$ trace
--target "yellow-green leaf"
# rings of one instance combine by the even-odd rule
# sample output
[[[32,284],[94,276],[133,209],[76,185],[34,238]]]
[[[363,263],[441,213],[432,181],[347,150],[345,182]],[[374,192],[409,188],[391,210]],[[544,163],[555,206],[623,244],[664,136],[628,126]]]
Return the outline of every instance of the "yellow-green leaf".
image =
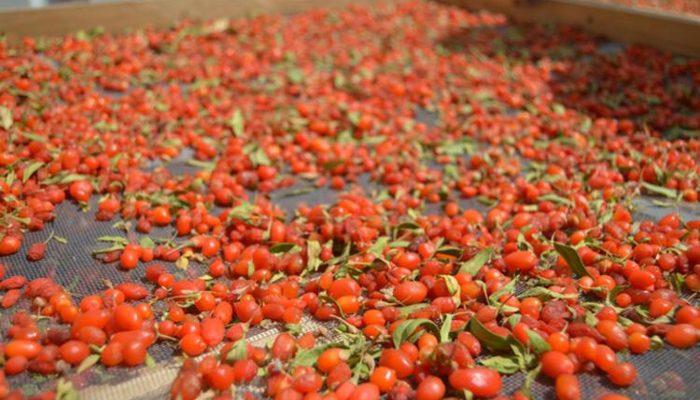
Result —
[[[437,327],[431,320],[422,318],[420,319],[412,319],[401,322],[397,327],[392,336],[395,347],[399,348],[401,344],[408,341],[411,342],[417,340],[415,336],[417,329],[422,326],[430,327],[435,332],[439,334],[439,331]]]
[[[490,248],[483,249],[469,260],[461,264],[459,271],[461,273],[465,273],[471,276],[475,276],[480,270],[489,260],[493,254],[493,250]]]
[[[493,350],[502,351],[509,350],[514,342],[511,336],[503,337],[489,330],[476,318],[471,318],[468,327],[470,332],[482,343]]]
[[[81,373],[87,370],[93,366],[98,362],[100,358],[100,354],[91,354],[83,360],[80,364],[77,369],[77,373]]]
[[[12,127],[13,123],[13,116],[11,110],[3,106],[0,106],[0,125],[4,130],[8,130]]]
[[[564,259],[574,273],[579,277],[590,276],[583,263],[579,255],[576,250],[572,247],[558,242],[554,242],[553,245],[556,250]]]
[[[37,161],[32,163],[24,169],[22,180],[23,182],[27,182],[31,176],[35,174],[39,169],[45,165],[45,163],[43,162]]]

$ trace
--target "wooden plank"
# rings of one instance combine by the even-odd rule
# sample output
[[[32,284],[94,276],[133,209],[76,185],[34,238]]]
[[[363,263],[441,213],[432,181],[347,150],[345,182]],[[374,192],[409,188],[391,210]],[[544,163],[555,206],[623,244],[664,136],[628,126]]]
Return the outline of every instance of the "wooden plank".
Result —
[[[374,4],[376,0],[336,0],[329,2],[321,0],[128,0],[111,3],[87,4],[65,4],[36,9],[21,9],[0,11],[0,32],[6,33],[9,40],[15,40],[23,36],[60,36],[83,29],[102,27],[109,32],[120,32],[130,28],[139,28],[148,26],[165,27],[180,19],[187,17],[196,20],[205,20],[226,17],[241,17],[263,13],[293,13],[317,7],[330,8],[337,8],[352,4]]]
[[[503,13],[517,21],[532,22],[553,22],[578,26],[594,33],[604,35],[619,42],[644,44],[675,53],[693,56],[700,56],[700,17],[658,10],[629,7],[587,0],[437,0],[442,3],[460,6],[471,9],[483,9]]]

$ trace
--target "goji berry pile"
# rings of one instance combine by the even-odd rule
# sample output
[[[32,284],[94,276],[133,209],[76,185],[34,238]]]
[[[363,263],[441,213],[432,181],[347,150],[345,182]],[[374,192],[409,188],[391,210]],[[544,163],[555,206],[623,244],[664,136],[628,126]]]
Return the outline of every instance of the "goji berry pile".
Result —
[[[697,361],[700,315],[695,295],[700,289],[700,215],[695,211],[700,183],[700,62],[640,46],[618,46],[569,27],[510,25],[502,15],[466,11],[422,1],[403,2],[195,24],[186,21],[173,28],[114,35],[85,30],[58,40],[25,39],[19,46],[0,41],[0,225],[1,355],[0,398],[75,399],[83,375],[154,364],[153,348],[167,343],[185,361],[168,394],[187,400],[205,393],[217,398],[254,398],[250,383],[262,385],[264,395],[276,399],[354,399],[531,398],[535,380],[552,386],[557,400],[583,399],[581,376],[598,375],[608,385],[595,398],[610,400],[629,398],[615,392],[639,385],[634,357],[659,348],[679,348]],[[64,202],[76,205],[96,221],[119,230],[119,235],[95,237],[93,246],[75,251],[94,254],[92,269],[118,275],[96,293],[61,283],[62,261],[41,276],[9,261],[26,257],[32,269],[73,238],[52,231]],[[644,218],[635,212],[642,198],[666,212],[662,218]],[[274,328],[283,331],[264,343],[248,343],[245,335]],[[50,377],[38,394],[23,390],[21,376],[35,380]],[[522,388],[506,391],[502,382],[514,373],[524,376]],[[29,242],[31,231],[51,231],[43,241]],[[324,329],[305,330],[306,318],[325,323]],[[687,399],[700,395],[692,386],[682,393]]]

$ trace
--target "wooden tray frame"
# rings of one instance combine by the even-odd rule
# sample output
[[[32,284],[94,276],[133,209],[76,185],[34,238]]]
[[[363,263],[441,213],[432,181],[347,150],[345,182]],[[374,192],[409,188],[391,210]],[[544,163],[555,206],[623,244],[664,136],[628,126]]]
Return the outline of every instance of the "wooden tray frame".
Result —
[[[83,29],[98,27],[104,28],[108,32],[122,32],[131,28],[156,27],[166,27],[178,20],[185,18],[196,20],[207,20],[228,17],[244,17],[263,13],[270,14],[286,14],[298,12],[313,8],[339,8],[352,4],[375,4],[377,0],[187,0],[127,0],[111,3],[65,3],[37,9],[13,9],[0,12],[0,33],[5,33],[10,40],[17,40],[24,36],[39,37],[44,36],[49,37],[65,35]]]
[[[517,21],[530,22],[551,22],[578,26],[594,33],[604,35],[618,42],[644,44],[671,52],[689,56],[700,57],[700,17],[648,8],[636,8],[605,3],[593,0],[436,0],[441,3],[454,5],[474,10],[484,9],[505,14]]]
[[[23,9],[0,11],[0,32],[5,33],[12,42],[24,36],[59,36],[80,30],[99,26],[110,32],[121,32],[130,28],[155,27],[165,27],[182,18],[201,20],[225,17],[240,17],[263,13],[295,13],[315,7],[337,8],[352,4],[373,4],[378,0],[145,0],[131,0],[112,3],[58,5],[40,9]],[[635,8],[604,3],[593,0],[436,0],[442,3],[473,9],[483,9],[503,13],[517,21],[561,23],[575,25],[622,42],[646,44],[668,51],[689,56],[700,56],[700,17],[651,9]]]

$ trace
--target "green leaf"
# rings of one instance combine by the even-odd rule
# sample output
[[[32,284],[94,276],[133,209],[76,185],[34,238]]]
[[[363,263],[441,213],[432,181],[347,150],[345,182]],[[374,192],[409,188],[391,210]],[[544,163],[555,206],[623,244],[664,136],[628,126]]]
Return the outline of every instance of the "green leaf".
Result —
[[[238,205],[231,210],[228,215],[228,220],[237,219],[245,222],[249,222],[252,212],[253,214],[254,207],[251,203],[247,202],[243,202]]]
[[[287,76],[290,81],[294,84],[299,84],[303,82],[305,77],[303,71],[298,68],[292,68],[287,71]]]
[[[591,118],[587,117],[582,121],[582,122],[579,128],[580,131],[585,134],[589,132],[592,126],[592,122]]]
[[[393,341],[396,348],[399,348],[402,343],[409,341],[414,341],[418,338],[415,335],[416,331],[419,327],[424,326],[431,328],[436,332],[438,332],[438,328],[431,320],[422,318],[420,319],[412,319],[403,321],[398,325],[393,334]]]
[[[250,160],[255,166],[262,165],[270,165],[270,161],[265,152],[264,149],[259,146],[257,142],[252,142],[245,145],[242,150],[245,155],[247,155]]]
[[[450,275],[440,275],[445,281],[448,291],[452,297],[453,301],[457,307],[461,304],[461,287],[459,283],[455,277]]]
[[[3,106],[0,106],[0,127],[7,131],[8,130],[12,127],[13,123],[13,116],[11,110]]]
[[[262,147],[257,147],[256,151],[249,155],[251,162],[257,166],[260,165],[268,166],[271,165],[271,161]]]
[[[118,243],[123,245],[127,245],[129,242],[126,238],[119,236],[102,236],[95,239],[100,242],[105,242]]]
[[[347,116],[349,121],[355,126],[357,126],[359,123],[361,118],[361,114],[359,112],[353,111],[351,112],[349,112]]]
[[[55,400],[78,400],[80,397],[77,391],[74,387],[72,383],[64,378],[60,378],[56,385],[56,389]]]
[[[440,328],[440,342],[442,343],[446,343],[450,342],[450,335],[452,324],[453,318],[453,314],[447,314]]]
[[[650,105],[657,105],[661,104],[661,100],[656,96],[651,95],[647,95],[646,98],[647,103]]]
[[[280,271],[279,271],[274,274],[273,274],[268,283],[274,283],[283,279],[287,276],[286,275],[284,272]]]
[[[80,174],[58,174],[45,179],[41,183],[46,185],[53,184],[65,184],[80,180],[85,180],[89,178],[88,176]]]
[[[564,294],[558,293],[544,287],[540,286],[536,286],[529,289],[517,296],[520,298],[531,297],[536,297],[544,299],[576,299],[578,296],[572,293],[570,294]]]
[[[567,198],[565,198],[554,193],[548,193],[544,195],[543,195],[538,198],[539,201],[549,201],[556,204],[560,204],[568,206],[572,206],[573,204],[571,200]]]
[[[89,177],[87,175],[77,174],[69,174],[60,179],[61,180],[57,183],[64,184],[70,183],[81,180],[87,180]]]
[[[31,176],[35,174],[39,169],[45,165],[45,163],[43,162],[37,161],[32,163],[24,169],[22,180],[23,183],[27,182]]]
[[[240,109],[236,109],[231,118],[226,122],[231,129],[235,137],[242,137],[244,134],[244,118],[242,113]]]
[[[68,239],[65,238],[54,234],[52,237],[52,239],[58,242],[63,244],[67,244],[68,243]]]
[[[533,364],[536,360],[535,355],[528,351],[524,347],[519,341],[513,340],[514,344],[511,345],[511,350],[513,354],[521,372],[526,372],[529,366]]]
[[[224,358],[226,362],[232,362],[245,359],[247,356],[247,347],[245,337],[235,342]]]
[[[15,173],[13,169],[10,169],[8,174],[5,177],[5,183],[9,186],[11,186],[15,180],[16,178]]]
[[[621,293],[626,289],[629,287],[626,285],[616,285],[614,288],[607,293],[605,301],[607,305],[613,305],[616,296]]]
[[[389,242],[390,238],[387,236],[383,236],[378,238],[374,244],[366,251],[373,255],[377,258],[383,258],[383,251],[387,246]]]
[[[308,193],[310,193],[316,190],[315,186],[304,186],[289,191],[282,194],[280,196],[284,198],[298,196]]]
[[[118,244],[105,248],[94,250],[92,252],[93,255],[95,255],[112,252],[112,251],[121,250],[124,248],[124,245]]]
[[[91,354],[83,360],[80,364],[77,369],[77,373],[79,374],[89,369],[97,363],[100,359],[100,355],[98,354]]]
[[[396,229],[397,231],[406,230],[412,230],[410,231],[417,230],[422,230],[422,228],[416,223],[412,221],[406,221],[408,222],[403,222],[398,225],[397,225]]]
[[[533,330],[527,328],[527,334],[529,339],[529,343],[532,348],[536,354],[540,354],[545,352],[551,350],[551,348],[547,341],[545,341],[543,337]]]
[[[286,242],[284,243],[278,243],[270,247],[269,251],[274,254],[282,253],[286,253],[290,251],[296,247],[298,247],[297,245],[293,243]]]
[[[216,168],[216,162],[215,160],[209,161],[205,161],[193,159],[186,160],[186,164],[192,166],[202,169],[202,170],[211,172],[212,171]]]
[[[590,276],[576,250],[572,247],[558,242],[554,242],[553,244],[556,251],[562,256],[569,266],[574,274],[579,277]]]
[[[535,397],[532,396],[532,385],[539,374],[541,369],[541,364],[538,364],[538,366],[532,370],[527,373],[521,391],[526,397],[531,399]]]
[[[300,335],[302,332],[302,325],[299,323],[291,324],[293,323],[288,323],[286,324],[285,325],[285,330],[290,333],[294,335]]]
[[[183,255],[178,258],[175,262],[175,266],[179,269],[183,270],[187,270],[189,266],[190,263],[188,258],[187,257]],[[249,275],[250,277],[250,273],[249,271]]]
[[[444,167],[443,172],[445,176],[445,177],[450,179],[455,180],[459,179],[460,175],[458,168],[453,164],[449,164]]]
[[[121,159],[125,156],[125,153],[118,153],[118,154],[114,156],[111,158],[109,163],[110,163],[111,168],[116,168],[116,167]]]
[[[441,143],[435,149],[436,153],[449,156],[460,156],[466,154],[474,154],[476,147],[474,142],[471,138],[465,137],[461,138],[461,139],[454,141],[449,140]]]
[[[653,163],[653,169],[658,182],[662,185],[666,183],[667,181],[667,173],[663,170],[657,165]]]
[[[521,320],[522,316],[521,314],[514,313],[507,318],[507,322],[510,327],[512,328]]]
[[[334,77],[334,86],[338,89],[342,89],[346,82],[344,75],[340,74],[336,74]]]
[[[480,360],[479,363],[485,366],[504,374],[512,374],[518,372],[520,369],[518,362],[511,357],[499,356],[494,356],[484,359]]]
[[[674,199],[678,199],[678,193],[676,190],[648,183],[649,182],[642,182],[641,185],[648,191],[655,194]]]
[[[517,276],[513,278],[509,282],[500,289],[495,292],[489,296],[489,302],[494,305],[501,305],[499,298],[505,294],[510,293],[514,296],[515,291],[515,287],[518,281],[518,277]]]
[[[679,294],[683,292],[685,285],[685,279],[686,279],[684,275],[680,273],[671,273],[668,280],[671,284],[674,290]]]
[[[443,254],[452,256],[457,257],[457,258],[462,256],[463,250],[457,247],[451,246],[442,246],[435,251],[436,254]]]
[[[345,164],[345,160],[341,159],[337,159],[326,162],[323,165],[324,170],[329,171],[330,171],[341,165]]]
[[[651,350],[656,350],[660,349],[664,347],[664,342],[662,338],[661,340],[661,337],[657,335],[653,335],[650,339],[651,339]]]
[[[251,261],[248,262],[247,269],[247,276],[250,277],[252,276],[255,270],[254,264],[251,259]]]
[[[557,103],[553,103],[555,104],[552,104],[552,110],[558,115],[563,115],[566,111],[565,107],[561,104]]]
[[[389,247],[392,248],[397,248],[401,247],[404,248],[410,246],[411,243],[408,241],[399,240],[389,243]]]
[[[43,136],[29,132],[24,132],[23,131],[22,136],[32,141],[35,141],[43,143],[47,143],[48,139],[44,136]]]
[[[671,207],[672,207],[676,204],[674,202],[665,200],[660,200],[655,198],[651,198],[651,203],[657,206],[666,208]],[[607,222],[609,221],[604,221]]]
[[[311,272],[315,272],[322,263],[320,256],[322,249],[321,245],[318,241],[310,240],[307,243],[307,270]]]
[[[323,345],[308,349],[302,349],[297,352],[294,358],[291,362],[292,366],[311,366],[316,363],[318,358],[330,345]]]
[[[511,345],[514,341],[510,336],[504,337],[496,334],[485,327],[478,319],[473,317],[468,324],[468,329],[479,341],[491,349],[498,351],[504,351],[509,350]]]
[[[151,249],[155,248],[155,243],[150,237],[146,236],[140,238],[139,243],[140,246],[144,248]]]
[[[465,273],[471,276],[475,276],[480,270],[489,260],[493,254],[493,250],[490,248],[484,248],[478,253],[469,260],[461,264],[459,271],[459,273]]]
[[[346,243],[341,254],[327,261],[328,266],[329,265],[342,264],[346,262],[349,256],[352,245],[349,241],[348,243]],[[330,242],[331,246],[332,244],[332,239]]]
[[[146,358],[144,362],[146,367],[150,369],[152,369],[156,367],[158,365],[150,354],[147,354]]]
[[[413,313],[423,309],[429,306],[431,304],[425,303],[420,303],[416,304],[400,307],[398,309],[399,312],[402,317],[405,317]]]
[[[598,323],[598,319],[594,313],[588,310],[586,310],[584,316],[584,321],[587,325],[592,327],[596,327]]]

